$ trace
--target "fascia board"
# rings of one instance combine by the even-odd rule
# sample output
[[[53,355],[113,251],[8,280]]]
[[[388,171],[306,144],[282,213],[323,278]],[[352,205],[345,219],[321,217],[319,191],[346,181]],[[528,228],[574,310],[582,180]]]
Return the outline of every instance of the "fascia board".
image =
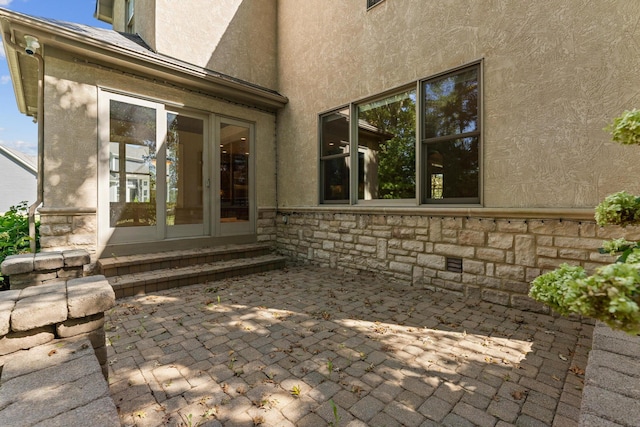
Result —
[[[12,33],[7,22],[3,19],[0,19],[0,28],[1,32],[0,36],[2,37],[6,60],[10,74],[15,97],[19,111],[23,114],[28,115],[28,113],[22,80],[22,75],[18,57],[19,53],[14,50],[8,43],[3,40],[7,37],[12,37]]]
[[[13,30],[31,34],[38,38],[43,46],[49,44],[59,49],[77,54],[84,57],[103,61],[111,67],[117,66],[123,69],[129,69],[153,78],[187,86],[210,94],[244,102],[272,110],[276,110],[284,107],[288,101],[286,97],[259,87],[225,78],[209,70],[168,57],[160,58],[133,51],[129,49],[77,34],[69,30],[30,19],[26,17],[18,16],[10,23]]]

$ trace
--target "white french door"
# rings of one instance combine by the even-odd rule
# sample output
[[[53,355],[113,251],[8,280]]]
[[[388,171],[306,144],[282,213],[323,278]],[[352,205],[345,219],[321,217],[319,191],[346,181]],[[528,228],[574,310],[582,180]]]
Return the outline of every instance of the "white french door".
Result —
[[[216,160],[217,181],[219,185],[219,199],[217,204],[216,215],[219,235],[224,236],[249,234],[255,231],[254,186],[254,161],[253,150],[254,130],[253,125],[236,120],[218,117],[216,121],[216,138],[218,145]]]
[[[100,116],[99,130],[100,148],[99,183],[99,211],[100,241],[102,245],[159,241],[167,239],[242,235],[255,232],[253,143],[253,125],[238,121],[171,107],[164,104],[103,91],[99,102]]]

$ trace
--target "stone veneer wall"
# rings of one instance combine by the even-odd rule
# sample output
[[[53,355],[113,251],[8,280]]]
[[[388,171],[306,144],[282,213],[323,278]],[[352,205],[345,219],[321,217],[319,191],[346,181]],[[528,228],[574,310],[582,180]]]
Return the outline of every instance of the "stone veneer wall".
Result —
[[[82,262],[89,262],[89,254],[83,250],[71,250],[71,251],[16,255],[7,257],[0,266],[3,275],[9,276],[11,290],[0,292],[0,364],[14,353],[41,345],[57,339],[74,338],[87,338],[91,343],[106,379],[108,375],[107,354],[104,327],[104,312],[115,306],[115,292],[104,276],[98,275],[85,277],[63,278],[43,282],[40,278],[64,270],[67,263],[79,266],[82,274]],[[14,289],[14,282],[17,276],[23,278],[19,287]],[[25,283],[28,278],[34,279],[30,284]]]
[[[257,240],[260,242],[275,242],[277,238],[276,217],[276,213],[277,213],[275,208],[260,208],[258,212],[257,229]]]
[[[40,245],[43,250],[57,250],[71,248],[85,249],[92,254],[96,252],[97,236],[97,223],[96,210],[92,208],[80,209],[72,209],[42,208],[39,210],[40,216]]]
[[[69,250],[58,252],[45,252],[22,254],[8,257],[1,265],[3,275],[10,277],[10,290],[23,289],[27,287],[59,282],[69,279],[82,277],[85,275],[84,266],[90,263],[90,257],[87,250]]]
[[[542,273],[553,269],[562,263],[584,266],[588,270],[613,261],[613,257],[596,253],[604,239],[621,237],[622,230],[615,227],[600,228],[585,212],[585,219],[560,219],[545,219],[523,218],[519,215],[495,218],[479,216],[443,216],[416,214],[353,213],[322,208],[316,212],[306,211],[280,210],[274,220],[277,227],[277,247],[281,253],[295,260],[357,273],[366,271],[387,276],[392,280],[425,288],[453,292],[470,298],[528,310],[548,312],[548,307],[537,303],[527,296],[530,281]],[[447,271],[447,258],[462,258],[462,272]],[[629,228],[623,233],[629,240],[640,239],[640,228]]]

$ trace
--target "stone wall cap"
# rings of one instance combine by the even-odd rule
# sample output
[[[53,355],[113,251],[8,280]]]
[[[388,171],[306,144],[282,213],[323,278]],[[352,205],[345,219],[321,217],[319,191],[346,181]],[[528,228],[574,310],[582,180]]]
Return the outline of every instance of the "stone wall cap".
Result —
[[[20,290],[8,290],[6,291],[0,291],[0,304],[11,301],[15,303],[19,298],[20,295],[22,291]]]
[[[63,256],[61,252],[41,252],[35,254],[34,261],[34,270],[51,270],[60,268],[64,267],[64,261]]]
[[[19,292],[19,299],[22,299],[32,297],[43,294],[49,293],[53,293],[62,291],[66,291],[66,281],[57,281],[39,285],[31,286],[27,287],[21,290],[16,290],[16,292]]]
[[[20,291],[13,291],[9,290],[0,292],[0,337],[8,334],[10,330],[10,320],[11,314],[19,297]]]
[[[14,425],[17,419],[21,425],[60,425],[47,422],[52,418],[89,404],[104,397],[108,397],[109,390],[97,359],[91,352],[91,345],[87,343],[88,347],[84,356],[68,361],[61,360],[55,365],[16,377],[3,383],[0,393],[3,409],[0,413],[0,425]],[[85,419],[62,425],[85,425],[93,423]],[[47,358],[57,359],[60,355],[57,350],[52,354],[43,356]],[[5,364],[4,369],[13,369]]]
[[[32,373],[39,369],[44,369],[94,353],[89,340],[85,337],[74,337],[60,340],[55,340],[49,343],[34,347],[16,354],[17,357],[13,357],[7,361],[3,369],[2,378],[3,383],[17,377]],[[55,353],[51,353],[54,349]]]
[[[71,280],[67,281],[67,301],[69,318],[77,318],[84,317],[102,312],[105,312],[115,306],[115,293],[112,287],[103,275],[95,275]]]
[[[72,250],[67,250],[62,252],[65,267],[73,267],[82,266],[90,263],[90,255],[87,250],[81,249],[76,249]]]
[[[15,274],[28,273],[34,271],[34,262],[35,254],[31,253],[27,254],[11,255],[4,260],[0,266],[3,275],[7,275],[9,276]]]
[[[32,295],[25,298],[20,298],[16,303],[11,315],[11,330],[17,332],[32,330],[40,327],[62,322],[67,320],[67,312],[66,289],[63,287],[57,286],[54,291]]]

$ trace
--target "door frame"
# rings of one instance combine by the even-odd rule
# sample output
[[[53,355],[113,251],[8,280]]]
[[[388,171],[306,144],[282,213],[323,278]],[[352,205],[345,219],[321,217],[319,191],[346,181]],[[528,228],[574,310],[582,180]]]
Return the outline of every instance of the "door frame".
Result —
[[[102,248],[123,245],[132,245],[193,239],[211,239],[213,245],[217,239],[223,244],[229,243],[229,238],[237,236],[244,240],[251,235],[255,235],[257,216],[255,146],[255,122],[228,117],[211,112],[187,108],[182,105],[121,92],[100,87],[98,95],[97,146],[97,192],[98,246]],[[203,225],[201,234],[185,230],[175,233],[169,232],[166,223],[166,182],[160,187],[156,181],[156,207],[156,226],[132,227],[110,227],[109,178],[110,106],[111,100],[153,108],[156,112],[156,177],[166,177],[166,135],[167,113],[180,113],[205,120],[204,126],[203,163]],[[218,149],[220,142],[220,127],[223,123],[246,127],[249,131],[249,221],[234,223],[220,223],[220,154]]]
[[[215,124],[214,136],[215,143],[213,151],[214,155],[212,171],[215,175],[212,180],[216,189],[216,195],[213,209],[214,232],[215,236],[231,236],[253,234],[256,232],[257,205],[256,199],[255,182],[256,169],[255,160],[255,125],[253,122],[245,121],[239,119],[216,115],[214,122]],[[217,149],[221,144],[221,126],[224,124],[237,126],[247,128],[249,133],[249,157],[248,161],[249,177],[248,185],[249,189],[248,193],[249,207],[249,220],[245,222],[221,222],[221,191],[220,168],[221,158],[219,149]]]

